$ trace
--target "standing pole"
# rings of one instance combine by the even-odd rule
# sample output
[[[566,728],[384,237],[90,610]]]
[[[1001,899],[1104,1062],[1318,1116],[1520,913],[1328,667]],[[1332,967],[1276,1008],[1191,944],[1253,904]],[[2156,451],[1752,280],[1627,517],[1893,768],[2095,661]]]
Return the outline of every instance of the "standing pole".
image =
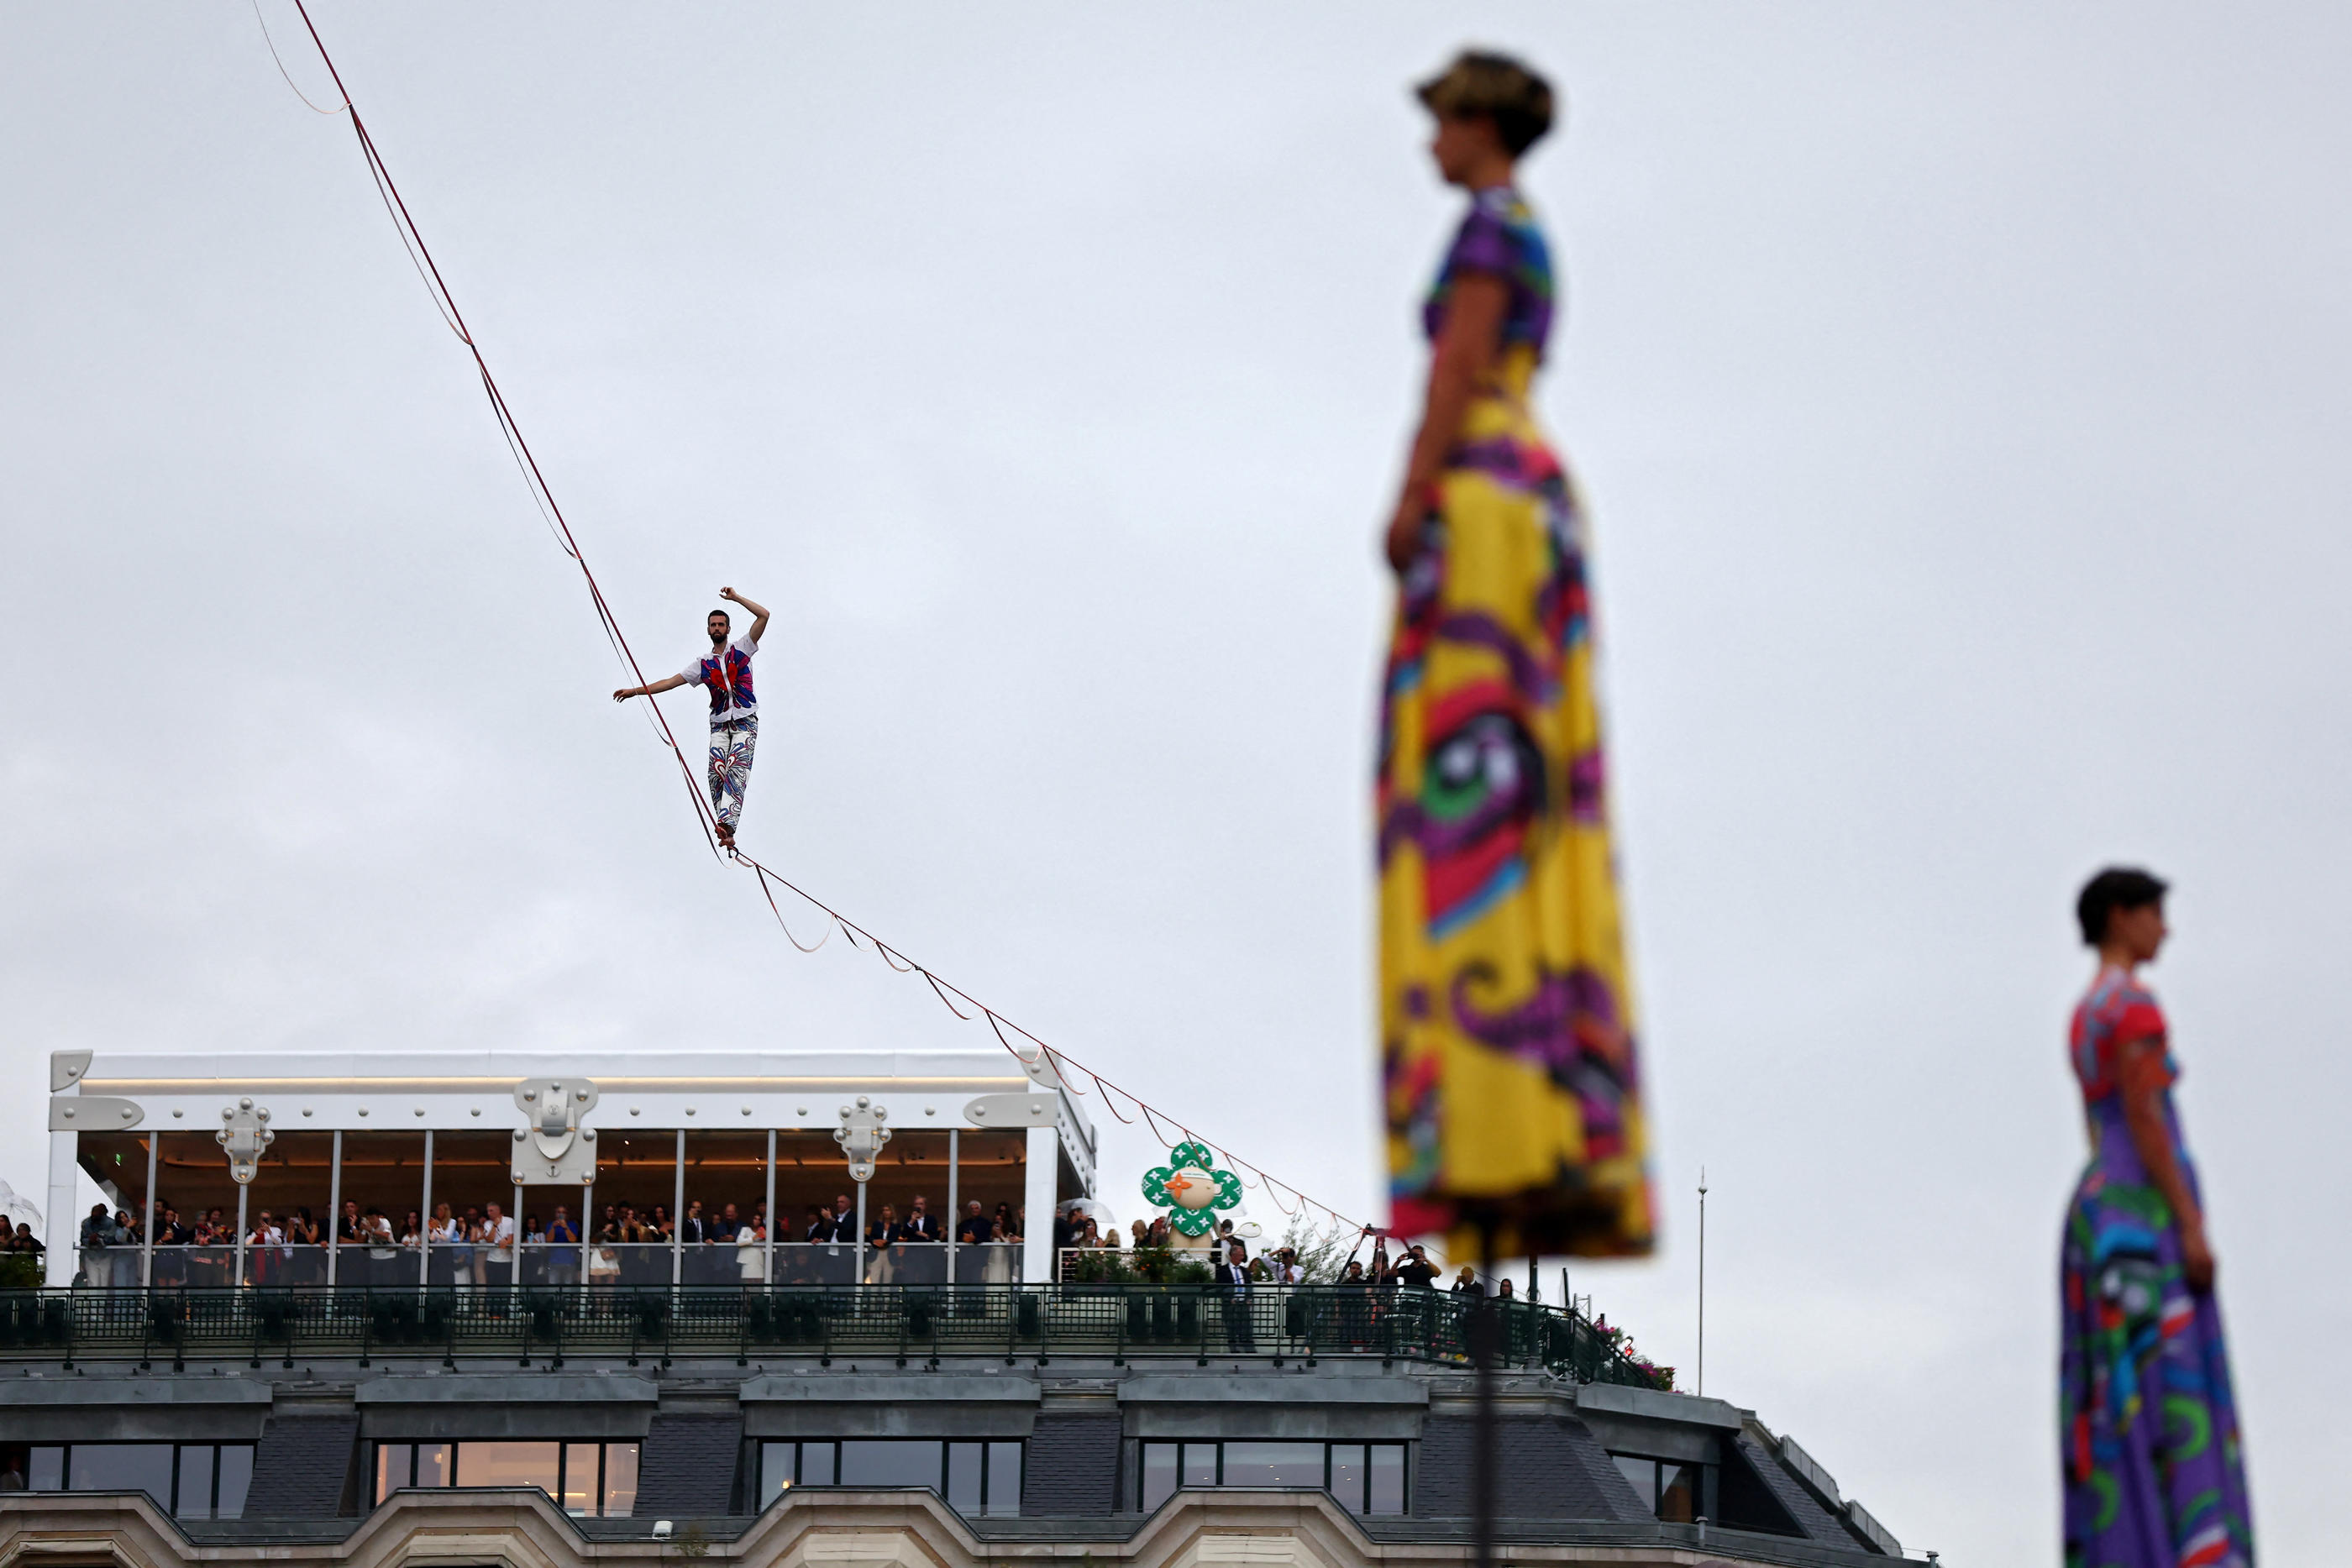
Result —
[[[1696,1393],[1704,1395],[1706,1212],[1706,1202],[1707,1191],[1705,1171],[1702,1166],[1697,1188],[1699,1209]]]
[[[957,1234],[961,1222],[959,1190],[960,1129],[951,1126],[949,1131],[947,1219],[947,1280],[951,1285],[956,1281]]]
[[[433,1165],[435,1144],[434,1131],[428,1127],[425,1133],[419,1245],[419,1275],[420,1301],[425,1289],[429,1283],[429,1261],[433,1228]]]
[[[332,1289],[338,1282],[338,1262],[341,1223],[341,1181],[342,1171],[342,1131],[337,1128],[332,1134],[331,1159],[331,1185],[325,1281],[328,1286]]]
[[[509,1247],[509,1292],[510,1300],[518,1300],[524,1281],[526,1256],[526,1228],[523,1222],[524,1186],[517,1183],[512,1189],[513,1206],[505,1218],[512,1231],[512,1238]]]
[[[1494,1568],[1497,1501],[1498,1432],[1492,1297],[1483,1293],[1474,1297],[1468,1331],[1475,1374],[1475,1408],[1474,1463],[1475,1563],[1477,1568]],[[1495,1221],[1490,1215],[1480,1218],[1480,1275],[1492,1278],[1495,1263]]]
[[[856,1268],[855,1285],[861,1291],[866,1281],[865,1256],[866,1224],[866,1183],[858,1180],[856,1184],[856,1245],[855,1260]]]
[[[238,1184],[237,1233],[236,1255],[236,1283],[241,1287],[247,1283],[246,1273],[247,1238],[247,1205],[249,1194],[249,1185]]]
[[[675,1143],[676,1156],[675,1163],[674,1200],[671,1214],[672,1241],[673,1287],[682,1282],[683,1219],[686,1203],[685,1191],[686,1132],[681,1128],[676,1131]]]
[[[579,1244],[576,1250],[579,1259],[578,1285],[581,1304],[583,1312],[591,1299],[592,1274],[590,1267],[591,1248],[599,1239],[593,1224],[595,1187],[593,1166],[590,1178],[583,1187],[583,1213],[576,1227]]]
[[[148,1163],[145,1202],[146,1217],[142,1228],[142,1247],[141,1284],[143,1289],[152,1289],[155,1221],[159,1209],[156,1191],[159,1162],[160,1131],[148,1134]]]
[[[772,1287],[776,1281],[774,1260],[779,1218],[776,1207],[775,1184],[777,1134],[772,1127],[767,1133],[764,1243],[762,1283]]]

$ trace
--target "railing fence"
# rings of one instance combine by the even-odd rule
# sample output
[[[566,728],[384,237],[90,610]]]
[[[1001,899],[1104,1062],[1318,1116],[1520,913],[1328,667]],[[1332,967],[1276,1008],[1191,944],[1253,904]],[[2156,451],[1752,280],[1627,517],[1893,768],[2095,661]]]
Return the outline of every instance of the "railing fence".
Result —
[[[754,1354],[894,1356],[898,1364],[978,1354],[1046,1364],[1055,1354],[1141,1357],[1302,1359],[1344,1356],[1468,1364],[1470,1317],[1482,1299],[1412,1287],[1255,1285],[1244,1291],[1201,1285],[944,1283],[666,1285],[510,1281],[501,1286],[433,1284],[162,1284],[147,1289],[0,1290],[0,1360],[157,1362],[232,1359],[293,1366],[300,1357],[417,1357],[562,1364],[567,1356],[669,1362],[680,1356],[730,1358],[746,1365]],[[1548,1305],[1498,1301],[1500,1362],[1593,1382],[1657,1386],[1583,1318]]]

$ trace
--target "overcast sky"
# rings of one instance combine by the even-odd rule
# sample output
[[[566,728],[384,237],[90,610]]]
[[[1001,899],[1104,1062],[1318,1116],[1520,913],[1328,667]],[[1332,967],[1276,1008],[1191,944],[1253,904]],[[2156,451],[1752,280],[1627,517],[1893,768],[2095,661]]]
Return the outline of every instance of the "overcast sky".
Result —
[[[1568,308],[1541,406],[1590,494],[1622,842],[1668,1229],[1655,1261],[1582,1269],[1576,1283],[1663,1359],[1692,1365],[1697,1168],[1710,1175],[1707,1385],[1795,1436],[1904,1541],[1974,1568],[2056,1560],[2056,1239],[2084,1145],[2062,1031],[2088,971],[2067,913],[2081,877],[2119,858],[2175,878],[2177,945],[2153,977],[2175,1019],[2185,1117],[2208,1184],[2265,1557],[2344,1560],[2347,1301],[2339,1054],[2346,824],[2352,122],[2340,8],[1982,5],[693,8],[325,5],[318,21],[648,666],[683,663],[723,582],[774,607],[744,843],[1010,1016],[1343,1209],[1375,1209],[1368,758],[1387,590],[1372,545],[1413,406],[1416,300],[1458,204],[1429,174],[1405,84],[1472,39],[1522,50],[1564,86],[1570,123],[1525,170],[1565,269]],[[744,877],[713,864],[644,719],[606,701],[619,672],[371,191],[347,126],[297,101],[238,2],[0,14],[0,670],[2,1177],[43,1201],[42,1065],[50,1050],[985,1045],[918,985],[842,945],[793,954]],[[1123,1218],[1152,1146],[1113,1125],[1104,1186]],[[283,0],[264,0],[297,82],[329,101]]]

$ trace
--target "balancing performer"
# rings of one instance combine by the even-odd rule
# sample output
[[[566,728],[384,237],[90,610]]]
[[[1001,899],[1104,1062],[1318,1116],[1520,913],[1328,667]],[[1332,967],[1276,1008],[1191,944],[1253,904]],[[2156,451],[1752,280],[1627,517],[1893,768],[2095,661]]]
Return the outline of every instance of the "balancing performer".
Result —
[[[729,642],[731,620],[726,611],[712,609],[705,622],[712,651],[679,673],[644,685],[615,690],[614,701],[651,695],[688,685],[701,685],[709,689],[710,708],[709,784],[720,843],[731,850],[757,743],[758,719],[751,662],[767,628],[771,612],[729,587],[723,587],[719,597],[741,606],[755,617],[745,637]]]

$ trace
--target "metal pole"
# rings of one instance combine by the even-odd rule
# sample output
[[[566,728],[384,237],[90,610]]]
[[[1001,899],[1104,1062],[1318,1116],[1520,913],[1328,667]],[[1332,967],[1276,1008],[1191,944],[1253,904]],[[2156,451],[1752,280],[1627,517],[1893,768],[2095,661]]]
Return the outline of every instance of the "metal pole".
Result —
[[[429,1281],[429,1257],[433,1227],[432,1182],[435,1136],[429,1127],[425,1134],[420,1244],[419,1283],[421,1292]]]
[[[673,1266],[673,1286],[682,1283],[683,1220],[686,1207],[685,1183],[686,1132],[681,1128],[677,1130],[675,1138],[674,1197],[671,1215]]]
[[[78,1241],[72,1212],[76,1204],[78,1134],[70,1131],[52,1131],[50,1137],[47,1218],[49,1246],[46,1250],[45,1283],[53,1290],[73,1286],[85,1258]]]
[[[961,1222],[959,1185],[960,1128],[950,1127],[949,1134],[947,1218],[947,1279],[951,1285],[956,1280],[956,1257],[957,1235]]]
[[[148,1137],[148,1164],[145,1203],[146,1218],[142,1229],[142,1288],[152,1288],[155,1220],[158,1210],[156,1189],[159,1162],[160,1132],[151,1132]]]
[[[767,1134],[765,1198],[765,1235],[763,1255],[762,1283],[772,1286],[775,1281],[774,1255],[779,1221],[775,1196],[775,1177],[777,1136],[774,1128],[770,1128]]]
[[[513,1206],[505,1218],[512,1230],[512,1239],[509,1247],[509,1291],[510,1299],[519,1298],[524,1274],[525,1247],[525,1228],[523,1221],[524,1188],[519,1184],[513,1187]]]
[[[1484,1293],[1469,1298],[1471,1320],[1468,1326],[1475,1375],[1475,1407],[1473,1485],[1474,1560],[1478,1568],[1493,1568],[1497,1503],[1498,1434],[1492,1299]],[[1491,1277],[1494,1269],[1495,1227],[1491,1217],[1480,1218],[1480,1274]]]
[[[1706,1209],[1707,1188],[1705,1171],[1702,1166],[1697,1190],[1699,1201],[1696,1386],[1696,1392],[1701,1396],[1704,1392],[1705,1301]]]
[[[247,1284],[246,1272],[247,1237],[247,1206],[250,1187],[241,1183],[238,1187],[237,1228],[235,1282],[239,1286]]]
[[[594,1227],[594,1184],[593,1178],[583,1187],[583,1211],[575,1228],[579,1243],[575,1249],[579,1260],[578,1286],[583,1309],[589,1300],[590,1283],[590,1249],[596,1234]]]
[[[343,1134],[340,1128],[332,1133],[331,1161],[331,1188],[329,1207],[328,1247],[326,1282],[331,1289],[337,1284],[340,1228],[341,1182]]]
[[[866,1184],[862,1181],[856,1183],[856,1247],[855,1259],[856,1273],[855,1281],[857,1287],[863,1289],[866,1272],[864,1254],[866,1244]]]

